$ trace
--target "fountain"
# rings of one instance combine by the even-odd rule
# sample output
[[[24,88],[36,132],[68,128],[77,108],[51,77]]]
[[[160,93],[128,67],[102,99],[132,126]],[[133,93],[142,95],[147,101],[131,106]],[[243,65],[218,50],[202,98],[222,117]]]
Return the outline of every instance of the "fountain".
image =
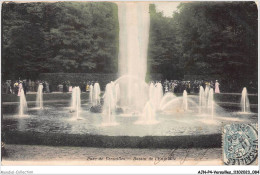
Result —
[[[214,90],[211,88],[206,87],[205,92],[204,89],[201,85],[200,87],[199,96],[199,114],[207,115],[210,114],[210,115],[213,119],[215,107],[213,106],[215,106],[214,99]]]
[[[43,85],[40,83],[38,87],[36,98],[36,107],[39,109],[43,109]]]
[[[26,98],[24,92],[23,88],[22,90],[21,88],[20,99],[19,112],[19,116],[24,116],[27,111],[27,103]]]
[[[76,112],[74,116],[74,119],[80,119],[79,116],[79,114],[81,110],[81,100],[80,96],[81,92],[79,87],[77,86],[78,87],[73,87],[72,91],[71,106],[71,112]]]
[[[158,82],[157,84],[156,82],[155,93],[154,91],[155,99],[154,97],[155,100],[155,104],[157,105],[154,106],[156,110],[160,107],[160,103],[162,98],[163,98],[163,89],[162,84]]]
[[[150,83],[149,90],[149,100],[152,101],[154,94],[154,90],[155,86],[154,88],[154,83]]]
[[[100,138],[105,141],[103,146],[116,147],[113,145],[118,143],[124,147],[139,146],[143,148],[157,145],[166,148],[172,143],[178,147],[180,146],[191,145],[200,143],[199,147],[206,147],[212,143],[215,148],[220,145],[215,145],[216,135],[221,136],[221,132],[220,127],[228,123],[238,122],[243,123],[258,123],[257,113],[253,113],[251,117],[238,116],[237,113],[228,113],[214,103],[213,89],[200,87],[200,96],[191,95],[187,96],[187,92],[183,91],[183,96],[179,96],[169,92],[163,95],[162,87],[162,83],[151,83],[149,87],[145,82],[146,68],[146,55],[148,43],[149,25],[149,4],[145,2],[118,2],[118,12],[120,28],[119,69],[120,76],[117,80],[106,85],[105,93],[103,97],[105,105],[101,106],[100,89],[99,84],[95,82],[94,86],[90,86],[90,93],[89,100],[92,105],[99,105],[102,110],[103,114],[95,114],[91,113],[87,110],[81,110],[80,99],[80,91],[79,87],[75,87],[72,92],[71,105],[74,114],[72,118],[73,122],[67,120],[68,115],[68,111],[64,110],[64,101],[57,102],[48,101],[51,107],[50,111],[45,110],[39,113],[29,110],[27,114],[36,116],[25,120],[20,120],[22,124],[18,125],[17,118],[11,116],[9,111],[10,105],[4,103],[5,112],[3,115],[4,131],[34,133],[32,139],[28,139],[27,135],[22,134],[13,135],[8,134],[14,138],[5,137],[14,141],[27,140],[31,144],[36,144],[32,141],[39,139],[38,134],[46,136],[41,138],[48,140],[50,136],[50,141],[42,142],[52,144],[52,139],[55,144],[68,144],[68,139],[72,139],[70,143],[95,147],[100,145]],[[246,108],[249,104],[246,99],[246,93],[242,93],[243,111],[247,111]],[[61,138],[57,143],[52,138],[56,133]],[[196,114],[199,110],[199,113],[206,114],[207,118],[200,118]],[[20,107],[24,105],[26,101],[21,95],[20,100]],[[209,112],[211,116],[215,120],[208,120]],[[23,115],[26,110],[20,110],[19,114]],[[22,135],[24,135],[25,139],[16,138]],[[122,110],[123,114],[118,114],[118,109]],[[124,117],[125,114],[131,114],[128,118]],[[212,139],[205,143],[205,138]],[[85,118],[78,122],[79,117]],[[155,126],[149,126],[153,124],[158,124]],[[112,126],[110,127],[99,127],[101,126]],[[176,137],[176,141],[172,141]]]
[[[90,91],[89,98],[91,106],[90,111],[96,113],[101,113],[102,111],[102,107],[100,102],[100,98],[101,92],[99,83],[96,82],[93,87],[91,84],[90,89]]]
[[[104,96],[104,105],[102,108],[104,117],[103,120],[104,125],[113,125],[115,122],[116,112],[119,108],[123,113],[132,116],[139,116],[138,124],[142,124],[153,123],[157,114],[161,112],[166,112],[171,114],[180,113],[186,113],[182,111],[198,111],[198,113],[206,116],[210,115],[213,118],[216,106],[214,102],[214,91],[207,85],[205,89],[201,86],[200,88],[199,97],[188,96],[185,89],[182,97],[177,97],[170,93],[163,94],[163,88],[161,82],[152,83],[148,86],[145,82],[146,71],[147,67],[147,51],[149,35],[150,18],[149,11],[149,3],[142,2],[138,3],[126,2],[118,2],[118,9],[119,25],[120,29],[119,34],[119,73],[120,77],[114,82],[107,84]],[[95,82],[93,89],[90,93],[90,100],[93,106],[100,104],[100,97],[99,99],[100,90]]]
[[[136,3],[130,2],[118,2],[118,13],[120,29],[119,34],[119,73],[120,77],[114,82],[107,84],[104,96],[103,114],[108,116],[103,120],[106,125],[110,125],[114,123],[114,115],[116,108],[129,114],[134,114],[141,113],[145,106],[149,98],[148,93],[147,85],[145,82],[147,58],[147,54],[149,34],[150,19],[149,8],[149,4],[140,2]],[[154,103],[156,99],[160,99],[156,103],[156,108],[159,108],[159,103],[163,93],[159,93],[161,84],[158,84],[157,96],[154,95]],[[93,93],[93,97],[94,105],[98,105],[95,101],[96,96],[95,93],[95,83]]]
[[[89,94],[89,101],[91,105],[93,101],[93,85],[91,84],[89,88],[90,89]]]
[[[206,110],[207,106],[207,102],[209,93],[209,88],[207,85],[204,92],[204,98],[203,105],[205,108]]]
[[[92,96],[92,100],[93,106],[96,106],[100,104],[100,94],[101,92],[99,83],[96,82],[94,85],[93,90]]]
[[[203,107],[204,109],[205,101],[204,88],[201,86],[200,85],[199,98],[199,113],[202,113]]]
[[[250,113],[250,105],[249,101],[246,87],[244,87],[242,91],[241,104],[240,102],[241,106],[241,109],[242,113]]]
[[[155,110],[153,106],[150,101],[148,101],[145,106],[143,110],[143,112],[141,116],[140,116],[138,121],[135,122],[135,124],[150,125],[159,123],[158,122],[155,118]]]
[[[183,109],[186,111],[188,111],[188,101],[187,92],[185,89],[183,92]]]
[[[115,120],[115,116],[113,114],[115,113],[116,105],[116,98],[114,90],[115,90],[115,86],[113,82],[112,82],[106,85],[106,87],[104,97],[103,114],[103,121],[102,125],[105,126],[117,125],[116,121]]]
[[[208,109],[208,113],[210,113],[213,120],[214,114],[214,92],[212,88],[210,88],[208,98],[208,102],[207,107]]]
[[[149,9],[149,4],[142,2],[118,2],[118,9],[119,25],[120,29],[119,34],[119,75],[125,78],[118,78],[121,80],[117,81],[120,87],[120,106],[127,108],[131,111],[136,111],[134,110],[142,111],[148,99],[148,95],[147,84],[145,83],[145,79],[147,67],[147,54],[149,35],[150,18]]]
[[[164,106],[170,101],[173,99],[177,98],[176,97],[172,92],[167,92],[163,97],[161,100],[160,105],[160,110],[163,110]]]
[[[163,89],[162,84],[158,82],[158,83],[155,84],[155,86],[152,82],[150,85],[149,90],[149,99],[152,106],[157,110],[160,108],[160,103],[163,96]]]
[[[76,109],[76,89],[77,88],[73,87],[71,97],[71,112],[75,111]]]
[[[119,84],[116,84],[115,87],[115,99],[116,107],[118,105],[120,98],[120,88]]]

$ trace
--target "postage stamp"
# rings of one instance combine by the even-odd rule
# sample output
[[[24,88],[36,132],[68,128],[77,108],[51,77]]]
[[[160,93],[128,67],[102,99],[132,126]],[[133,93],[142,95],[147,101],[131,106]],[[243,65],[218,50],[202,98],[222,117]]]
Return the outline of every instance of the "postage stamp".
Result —
[[[258,156],[258,135],[257,130],[258,132],[257,124],[247,124],[242,123],[238,124],[229,124],[224,126],[222,139],[223,137],[223,143],[222,147],[223,151],[223,160],[226,165],[248,165],[255,164]]]

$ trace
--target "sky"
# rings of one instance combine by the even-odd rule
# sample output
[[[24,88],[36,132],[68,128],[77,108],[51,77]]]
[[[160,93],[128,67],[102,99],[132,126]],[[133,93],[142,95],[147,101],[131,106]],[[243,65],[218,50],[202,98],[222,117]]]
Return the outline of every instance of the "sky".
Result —
[[[163,12],[164,16],[167,17],[172,17],[173,12],[177,10],[177,6],[181,3],[179,2],[157,2],[153,3],[156,5],[157,12]]]

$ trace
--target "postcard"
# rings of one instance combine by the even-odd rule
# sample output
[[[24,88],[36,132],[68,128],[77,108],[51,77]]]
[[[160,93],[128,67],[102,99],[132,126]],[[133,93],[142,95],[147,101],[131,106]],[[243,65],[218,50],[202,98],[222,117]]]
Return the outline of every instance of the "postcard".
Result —
[[[129,165],[154,167],[166,165],[181,168],[182,172],[192,171],[185,166],[204,167],[192,172],[198,174],[219,174],[223,173],[234,174],[259,174],[258,161],[258,7],[255,1],[105,1],[3,1],[1,11],[2,30],[1,75],[1,162],[3,174],[37,174],[30,170],[7,170],[13,166],[34,166],[38,165],[53,166]],[[214,170],[206,166],[216,166],[220,167]]]

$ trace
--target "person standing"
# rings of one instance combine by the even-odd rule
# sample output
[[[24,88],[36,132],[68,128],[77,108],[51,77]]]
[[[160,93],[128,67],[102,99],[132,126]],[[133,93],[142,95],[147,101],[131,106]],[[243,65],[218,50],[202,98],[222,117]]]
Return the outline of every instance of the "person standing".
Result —
[[[2,92],[6,93],[6,82],[5,82],[3,83],[2,84]]]
[[[205,88],[211,89],[210,88],[210,84],[207,80],[205,83]]]
[[[73,89],[71,85],[69,85],[69,92],[72,92]]]
[[[86,92],[89,91],[89,81],[86,85]]]
[[[168,91],[168,85],[166,83],[165,88],[165,93],[169,92]]]
[[[35,88],[36,90],[35,86],[35,82],[33,81],[31,81],[31,91],[34,92],[35,92]]]
[[[38,79],[35,83],[35,92],[39,91],[38,90],[38,89],[40,82]]]
[[[10,84],[8,80],[6,82],[6,94],[9,94],[10,92]]]
[[[70,84],[71,84],[69,80],[66,82],[66,92],[69,92],[69,88]]]
[[[17,95],[18,95],[18,91],[19,87],[18,81],[17,80],[14,84],[14,94]]]
[[[46,86],[46,93],[50,93],[49,84],[46,80],[45,84]]]
[[[215,87],[215,93],[220,93],[220,89],[219,88],[220,84],[219,84],[218,80],[216,80]]]
[[[48,82],[49,92],[50,93],[52,93],[53,89],[52,84]]]
[[[24,89],[24,93],[26,96],[27,88],[26,80],[23,80],[22,85],[23,91]]]
[[[187,93],[190,93],[191,91],[191,85],[189,80],[187,83]]]
[[[21,91],[23,87],[22,81],[20,81],[19,84],[18,94],[16,95],[20,96],[21,95]]]
[[[61,84],[58,85],[58,90],[59,92],[63,92],[63,85]]]
[[[28,88],[29,86],[28,91],[32,92],[32,82],[29,78],[28,83]]]
[[[43,93],[46,93],[46,84],[44,80],[42,84],[43,84]]]
[[[214,84],[212,80],[210,83],[210,88],[214,88]]]
[[[63,93],[67,92],[66,91],[66,82],[64,80],[63,85]]]

